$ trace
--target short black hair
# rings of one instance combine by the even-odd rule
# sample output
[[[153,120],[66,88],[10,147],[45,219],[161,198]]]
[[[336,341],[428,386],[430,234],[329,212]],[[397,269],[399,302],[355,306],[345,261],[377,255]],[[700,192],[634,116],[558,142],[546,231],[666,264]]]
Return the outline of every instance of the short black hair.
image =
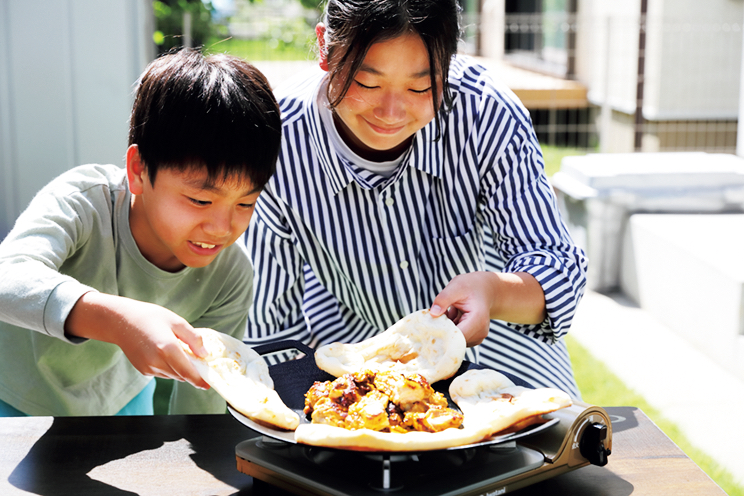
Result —
[[[323,21],[326,28],[327,59],[329,63],[329,79],[332,84],[336,79],[342,82],[340,91],[334,95],[328,94],[330,106],[336,107],[346,94],[370,47],[376,43],[390,40],[408,33],[418,34],[426,47],[432,72],[432,91],[435,116],[440,109],[436,79],[437,74],[442,76],[444,110],[448,110],[452,103],[447,76],[451,59],[457,52],[460,35],[460,9],[458,0],[328,0]]]
[[[263,188],[275,170],[281,138],[281,121],[279,108],[267,80],[259,70],[244,60],[224,54],[205,56],[197,49],[184,48],[164,55],[151,62],[138,81],[130,122],[129,145],[137,145],[153,185],[159,168],[187,170],[206,166],[210,182],[224,181],[230,178],[248,179],[257,190]]]

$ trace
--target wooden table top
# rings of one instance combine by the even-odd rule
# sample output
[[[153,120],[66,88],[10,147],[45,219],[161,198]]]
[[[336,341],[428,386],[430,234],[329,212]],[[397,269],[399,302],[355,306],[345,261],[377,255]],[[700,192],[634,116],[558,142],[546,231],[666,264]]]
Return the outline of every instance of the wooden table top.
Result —
[[[73,495],[272,495],[286,494],[240,472],[236,468],[235,445],[257,435],[228,414],[214,415],[127,417],[46,417],[0,418],[0,494]],[[720,488],[638,409],[630,407],[608,407],[607,411],[613,418],[613,451],[605,467],[587,466],[511,493],[520,496],[543,494],[560,495],[711,495],[726,496]]]

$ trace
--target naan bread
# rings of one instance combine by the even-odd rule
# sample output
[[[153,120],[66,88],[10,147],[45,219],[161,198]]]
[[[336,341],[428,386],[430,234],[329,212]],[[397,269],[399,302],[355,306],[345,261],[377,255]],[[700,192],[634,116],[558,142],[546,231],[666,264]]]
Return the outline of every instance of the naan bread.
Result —
[[[205,358],[196,357],[184,342],[183,347],[192,363],[202,378],[236,410],[255,422],[284,430],[294,430],[299,424],[299,416],[285,405],[276,392],[267,365],[261,356],[244,343],[228,335],[210,329],[200,328],[199,331],[208,354]]]
[[[295,430],[295,440],[304,444],[361,451],[389,451],[412,452],[451,448],[486,441],[494,435],[518,431],[534,423],[541,423],[543,415],[571,405],[570,396],[559,390],[550,388],[532,389],[517,386],[502,374],[493,370],[470,370],[453,380],[450,389],[450,395],[463,413],[464,420],[461,428],[450,428],[440,432],[419,432],[397,433],[380,432],[369,429],[352,430],[325,424],[302,424]]]
[[[318,367],[336,377],[366,369],[377,371],[390,370],[402,373],[418,373],[425,377],[431,384],[454,375],[459,368],[465,356],[466,342],[462,332],[445,315],[435,318],[426,310],[422,310],[405,317],[382,333],[364,341],[352,344],[334,343],[319,347],[314,355]]]
[[[295,438],[297,442],[311,445],[360,451],[384,451],[407,452],[424,451],[442,449],[480,442],[489,436],[489,426],[478,426],[459,428],[450,428],[443,431],[432,433],[419,431],[404,433],[394,433],[380,432],[368,429],[351,430],[324,424],[302,424],[295,430]]]
[[[517,386],[504,375],[492,369],[467,370],[453,380],[449,389],[450,396],[463,413],[465,426],[474,423],[488,427],[488,435],[516,431],[540,420],[543,415],[571,405],[572,401],[565,392],[552,388],[541,388],[533,389]]]

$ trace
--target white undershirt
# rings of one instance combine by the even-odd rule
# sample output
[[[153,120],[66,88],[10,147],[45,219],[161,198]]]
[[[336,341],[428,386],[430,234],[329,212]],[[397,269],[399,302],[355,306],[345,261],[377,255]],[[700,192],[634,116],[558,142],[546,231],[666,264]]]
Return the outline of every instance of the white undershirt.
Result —
[[[335,125],[332,111],[329,104],[326,91],[327,83],[320,85],[317,97],[317,103],[320,115],[324,125],[335,148],[343,158],[362,168],[385,177],[390,177],[395,171],[405,155],[405,151],[397,158],[391,161],[377,162],[368,160],[360,156],[349,147],[340,135]]]

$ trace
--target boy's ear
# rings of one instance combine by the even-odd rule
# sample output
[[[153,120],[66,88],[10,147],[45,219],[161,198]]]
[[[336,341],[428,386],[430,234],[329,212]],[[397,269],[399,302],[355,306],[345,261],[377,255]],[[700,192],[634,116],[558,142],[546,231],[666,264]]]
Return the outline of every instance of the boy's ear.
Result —
[[[144,187],[144,181],[149,180],[146,171],[145,165],[141,158],[137,145],[130,145],[126,154],[126,161],[127,175],[129,186],[131,193],[137,195],[142,194]]]
[[[319,64],[322,70],[328,72],[327,48],[325,42],[325,33],[326,29],[323,23],[317,23],[315,30],[318,43],[319,53]]]

